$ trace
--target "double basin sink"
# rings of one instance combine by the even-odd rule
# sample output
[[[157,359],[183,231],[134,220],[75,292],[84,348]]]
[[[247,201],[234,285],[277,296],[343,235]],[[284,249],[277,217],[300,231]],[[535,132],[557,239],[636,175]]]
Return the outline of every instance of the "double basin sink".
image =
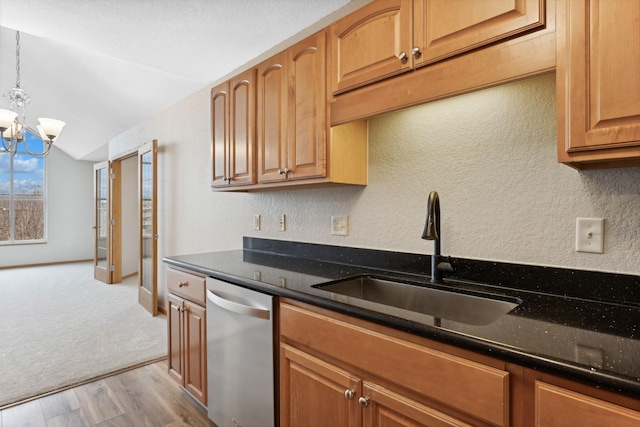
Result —
[[[339,281],[313,286],[318,289],[351,298],[401,309],[432,316],[437,319],[445,319],[471,325],[489,325],[518,306],[523,302],[518,298],[451,287],[446,285],[434,286],[397,281],[392,279],[363,275]]]

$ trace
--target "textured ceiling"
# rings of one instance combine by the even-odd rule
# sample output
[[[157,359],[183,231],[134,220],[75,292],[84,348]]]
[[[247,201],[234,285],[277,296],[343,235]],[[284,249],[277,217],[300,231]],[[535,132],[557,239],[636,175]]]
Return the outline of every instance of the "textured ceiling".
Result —
[[[21,86],[33,99],[27,110],[27,122],[33,125],[38,117],[51,117],[68,123],[55,145],[76,159],[98,161],[107,159],[107,143],[113,137],[170,106],[194,92],[216,81],[304,29],[339,9],[352,9],[368,0],[67,0],[0,0],[0,92],[4,93],[15,85],[15,30],[19,30],[21,38]],[[1,99],[0,108],[7,108],[6,100]]]

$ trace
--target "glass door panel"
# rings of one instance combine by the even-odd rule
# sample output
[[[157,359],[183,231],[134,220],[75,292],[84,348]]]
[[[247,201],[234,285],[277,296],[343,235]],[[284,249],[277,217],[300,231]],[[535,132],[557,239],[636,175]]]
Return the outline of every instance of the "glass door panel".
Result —
[[[140,247],[139,272],[139,302],[153,315],[157,315],[157,214],[156,210],[157,200],[157,173],[156,169],[157,141],[155,140],[140,148],[138,152],[139,194]]]
[[[110,232],[110,203],[109,162],[102,162],[94,165],[94,223],[93,227],[94,231],[94,277],[98,280],[102,281],[106,283],[111,283],[111,276],[110,267],[111,263],[109,246]]]

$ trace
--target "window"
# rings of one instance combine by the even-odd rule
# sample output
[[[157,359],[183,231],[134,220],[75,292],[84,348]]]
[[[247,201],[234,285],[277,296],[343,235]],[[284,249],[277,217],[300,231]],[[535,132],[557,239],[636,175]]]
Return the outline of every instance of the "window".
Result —
[[[25,150],[23,144],[19,144],[16,153],[12,156],[6,152],[0,152],[0,244],[7,244],[41,242],[46,239],[45,158],[31,156]],[[27,132],[27,139],[30,149],[34,152],[42,152],[44,142]]]

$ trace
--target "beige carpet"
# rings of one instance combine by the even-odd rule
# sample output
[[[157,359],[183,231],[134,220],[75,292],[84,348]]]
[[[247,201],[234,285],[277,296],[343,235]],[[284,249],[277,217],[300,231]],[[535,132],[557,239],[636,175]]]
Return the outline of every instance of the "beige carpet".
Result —
[[[167,356],[167,328],[165,315],[153,317],[137,303],[137,277],[133,277],[120,284],[108,285],[93,279],[93,265],[87,262],[61,265],[0,270],[0,409],[14,402],[79,383],[132,366]]]

